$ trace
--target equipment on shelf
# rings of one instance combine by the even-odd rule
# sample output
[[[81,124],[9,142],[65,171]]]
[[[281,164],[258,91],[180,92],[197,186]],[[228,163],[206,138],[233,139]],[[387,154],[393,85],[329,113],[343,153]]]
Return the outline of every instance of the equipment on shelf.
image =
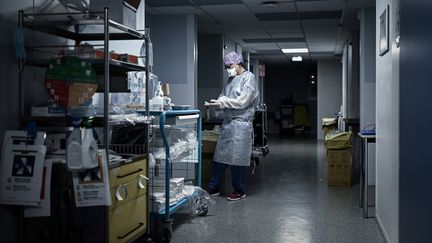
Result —
[[[90,101],[97,88],[96,74],[90,63],[75,57],[63,57],[55,60],[50,63],[47,70],[45,84],[50,96],[60,105],[66,107],[81,105],[85,104]]]
[[[86,170],[95,168],[99,166],[97,158],[97,153],[98,147],[93,135],[93,129],[85,128],[75,128],[71,133],[68,139],[67,156],[67,162],[68,170],[72,172],[78,172]]]

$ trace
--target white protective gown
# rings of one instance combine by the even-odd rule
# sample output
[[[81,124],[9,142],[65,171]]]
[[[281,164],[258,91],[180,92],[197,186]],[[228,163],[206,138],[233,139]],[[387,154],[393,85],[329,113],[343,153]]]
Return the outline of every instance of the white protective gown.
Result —
[[[223,111],[224,120],[221,127],[219,139],[215,150],[214,161],[230,165],[243,166],[249,166],[251,156],[253,136],[253,127],[252,123],[256,106],[259,102],[259,93],[254,74],[248,71],[229,79],[226,85],[218,99],[220,102],[220,107]]]

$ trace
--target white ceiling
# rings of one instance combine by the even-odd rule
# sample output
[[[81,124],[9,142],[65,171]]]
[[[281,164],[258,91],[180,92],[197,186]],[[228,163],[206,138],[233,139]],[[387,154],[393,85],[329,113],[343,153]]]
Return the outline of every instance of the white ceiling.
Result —
[[[243,48],[267,63],[290,63],[292,55],[284,55],[280,49],[285,48],[308,47],[310,52],[302,55],[304,59],[312,61],[334,59],[340,56],[344,43],[349,38],[350,30],[358,28],[357,10],[363,7],[370,7],[375,5],[375,0],[275,0],[277,8],[267,8],[262,5],[266,0],[146,0],[146,11],[151,14],[193,14],[198,16],[198,25],[199,33],[220,33],[240,44]],[[267,39],[268,42],[256,41],[259,43],[246,43],[243,39]],[[297,38],[292,41],[288,40],[274,40],[278,38]],[[344,18],[341,25],[341,17],[344,10]],[[305,40],[299,42],[298,38]]]

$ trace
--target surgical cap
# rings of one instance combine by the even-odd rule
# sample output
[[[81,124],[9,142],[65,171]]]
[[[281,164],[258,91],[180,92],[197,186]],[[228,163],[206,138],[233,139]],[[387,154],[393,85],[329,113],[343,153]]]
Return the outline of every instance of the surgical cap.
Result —
[[[243,58],[241,54],[237,54],[236,52],[229,52],[224,58],[224,64],[226,65],[235,64],[239,64],[243,62]]]

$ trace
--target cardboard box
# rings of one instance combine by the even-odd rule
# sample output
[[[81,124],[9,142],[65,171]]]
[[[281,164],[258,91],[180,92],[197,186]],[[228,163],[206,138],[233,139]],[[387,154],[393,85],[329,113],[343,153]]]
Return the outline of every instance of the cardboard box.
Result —
[[[109,15],[111,19],[121,24],[133,29],[137,29],[137,11],[141,3],[141,0],[127,0],[119,1],[97,0],[91,0],[90,3],[90,9],[94,11],[100,11],[107,7],[110,9]],[[144,5],[144,0],[143,3]]]
[[[336,129],[336,125],[334,123],[333,125],[329,125],[325,126],[323,125],[322,129],[324,136],[325,139],[325,135],[326,136],[328,132],[333,131]]]
[[[327,178],[328,186],[351,186],[352,178],[352,150],[350,147],[349,149],[333,150],[327,150]]]
[[[322,118],[322,128],[324,136],[325,139],[326,134],[331,131],[336,130],[337,120],[336,118]]]
[[[327,149],[331,149],[335,150],[340,149],[344,149],[351,148],[352,146],[352,136],[353,136],[352,132],[341,132],[336,131],[328,133],[325,137],[325,142]]]
[[[209,153],[214,154],[217,142],[218,141],[202,140],[202,153]]]

